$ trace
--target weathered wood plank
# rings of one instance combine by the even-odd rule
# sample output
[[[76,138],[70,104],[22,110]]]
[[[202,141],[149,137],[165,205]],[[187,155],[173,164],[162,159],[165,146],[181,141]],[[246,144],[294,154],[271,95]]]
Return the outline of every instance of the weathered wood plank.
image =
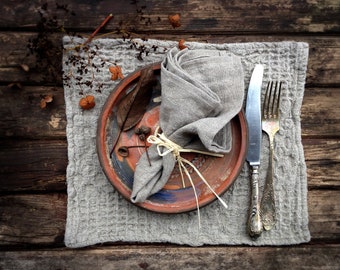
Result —
[[[301,109],[301,116],[302,136],[323,136],[327,137],[331,136],[335,137],[340,134],[340,107],[338,103],[340,99],[340,89],[336,88],[328,89],[329,90],[323,89],[307,88],[304,96],[303,103]]]
[[[269,42],[291,40],[305,42],[309,43],[310,48],[309,59],[307,74],[307,85],[340,85],[340,52],[340,39],[332,36],[326,37],[305,36],[301,35],[297,36],[269,35],[241,35],[237,36],[231,35],[220,35],[216,36],[206,35],[171,35],[167,34],[161,35],[152,34],[145,37],[150,38],[155,38],[173,40],[178,40],[182,38],[189,41],[195,41],[215,43],[221,43],[225,42],[229,43],[242,42]],[[39,73],[35,67],[37,60],[33,55],[27,55],[28,51],[27,48],[28,40],[35,37],[36,33],[18,32],[0,32],[0,82],[10,83],[11,82],[33,82],[38,84],[47,83],[43,73]],[[61,46],[61,35],[55,34],[51,36],[51,41],[57,46]],[[20,66],[22,64],[26,64],[31,68],[30,72],[24,72]],[[61,84],[61,76],[55,81],[50,81],[50,83],[56,83]],[[121,37],[118,35],[113,35],[113,37]],[[139,35],[141,37],[146,35]]]
[[[275,248],[267,247],[202,247],[198,248],[188,247],[140,246],[135,245],[76,250],[64,249],[29,251],[8,251],[0,252],[0,256],[3,258],[0,262],[0,268],[5,269],[24,269],[28,270],[53,269],[75,269],[79,270],[86,269],[146,269],[150,270],[157,269],[252,269],[316,269],[333,270],[339,266],[340,262],[339,254],[340,252],[340,245],[304,245],[292,247],[279,247]]]
[[[4,105],[0,107],[0,114],[2,118],[0,124],[0,137],[17,137],[37,139],[38,138],[65,138],[66,124],[65,105],[63,89],[54,87],[24,87],[24,89],[12,89],[5,86],[0,86],[0,101]],[[41,98],[46,95],[53,95],[53,101],[47,105],[45,109],[41,109],[40,104]]]
[[[332,239],[336,241],[340,240],[340,225],[338,221],[340,220],[340,206],[338,202],[334,202],[338,200],[336,196],[340,195],[340,190],[333,191],[329,191],[313,190],[314,191],[309,191],[308,196],[309,222],[309,226],[310,230],[313,240]],[[323,214],[327,213],[328,218]]]
[[[155,0],[143,1],[128,1],[122,0],[93,2],[73,1],[67,6],[75,12],[77,16],[64,16],[61,10],[56,10],[56,1],[52,0],[42,1],[4,1],[0,9],[1,14],[0,27],[13,28],[34,27],[39,18],[37,11],[44,2],[48,3],[45,13],[51,12],[50,16],[57,15],[60,23],[64,23],[65,27],[84,29],[94,29],[110,12],[115,16],[106,27],[109,30],[115,30],[120,24],[125,29],[132,29],[136,31],[198,32],[202,33],[223,32],[253,32],[274,33],[312,32],[317,33],[321,32],[338,33],[339,29],[338,15],[340,9],[338,0],[316,1],[282,1],[278,3],[272,0],[258,1],[243,1],[236,4],[232,1],[222,1],[214,0],[206,2],[198,1],[159,1]],[[181,27],[173,30],[168,21],[168,14],[181,13]],[[20,14],[20,18],[14,14]]]
[[[4,193],[21,192],[45,192],[66,191],[66,184],[67,148],[67,142],[64,140],[43,140],[23,141],[8,140],[0,142],[0,192]],[[340,139],[304,139],[303,141],[307,170],[308,184],[310,189],[325,188],[340,188],[339,172],[340,168],[340,158],[339,154],[340,144]]]
[[[319,188],[340,188],[339,170],[340,172],[340,140],[338,139],[331,140],[323,139],[303,139],[302,142],[304,147],[304,151],[307,169],[308,186],[310,189]]]
[[[340,161],[335,161],[326,157],[325,160],[320,159],[316,160],[310,160],[306,161],[307,171],[308,185],[310,189],[325,188],[340,188],[339,170],[340,171]],[[338,142],[335,151],[339,152],[339,148],[340,142]],[[308,153],[308,156],[312,155],[306,149],[304,153]],[[326,155],[329,153],[325,149],[324,154]],[[329,150],[332,151],[334,150]]]
[[[340,89],[334,88],[330,91],[325,92],[321,89],[316,89],[306,89],[302,107],[301,109],[302,119],[302,134],[308,136],[312,136],[317,134],[320,136],[337,136],[340,134],[339,130],[340,124],[340,108],[339,104],[340,96]],[[327,128],[327,132],[321,129]]]
[[[65,194],[48,194],[46,195],[8,195],[0,197],[0,246],[44,245],[62,245],[65,226],[67,198]],[[337,201],[340,195],[340,190],[313,190],[308,193],[308,197],[310,220],[310,228],[313,241],[334,241],[339,239],[340,233],[339,219],[340,217],[340,206]]]
[[[49,192],[66,191],[66,177],[67,155],[67,145],[66,141],[56,141],[41,140],[37,141],[2,141],[0,144],[0,192],[28,192],[47,191]]]
[[[41,245],[46,244],[61,244],[63,240],[66,216],[66,203],[67,199],[65,194],[51,194],[47,195],[29,195],[7,196],[0,196],[0,242],[4,245],[14,245],[37,244]]]

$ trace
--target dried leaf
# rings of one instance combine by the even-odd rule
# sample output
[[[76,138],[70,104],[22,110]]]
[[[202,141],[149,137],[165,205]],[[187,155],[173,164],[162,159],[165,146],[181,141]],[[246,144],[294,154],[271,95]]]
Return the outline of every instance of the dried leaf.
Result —
[[[53,96],[51,95],[46,95],[41,99],[40,104],[40,108],[42,109],[46,108],[47,104],[47,103],[51,103],[53,100]]]
[[[46,95],[44,98],[45,102],[48,103],[52,102],[53,100],[53,96],[51,95]]]
[[[169,15],[168,18],[171,25],[175,28],[179,27],[181,26],[180,19],[180,14],[175,14],[173,15]]]
[[[28,65],[26,64],[22,64],[20,65],[22,69],[26,72],[29,72],[30,69]]]
[[[156,78],[153,71],[152,67],[150,67],[142,70],[140,78],[137,84],[133,90],[119,103],[117,111],[117,120],[119,128],[124,131],[128,130],[134,127],[142,118],[150,101],[152,94],[152,88],[156,83]]]
[[[46,102],[44,99],[41,99],[40,104],[40,108],[42,109],[46,108],[47,103]]]

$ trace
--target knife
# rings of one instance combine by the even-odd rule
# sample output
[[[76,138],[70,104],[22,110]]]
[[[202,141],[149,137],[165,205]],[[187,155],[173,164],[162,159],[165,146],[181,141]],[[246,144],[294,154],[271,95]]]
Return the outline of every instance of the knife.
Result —
[[[254,69],[251,78],[248,89],[246,105],[246,118],[248,125],[248,147],[246,159],[251,167],[251,201],[248,220],[248,232],[250,236],[256,238],[261,235],[263,228],[260,213],[259,188],[258,180],[259,176],[261,142],[262,138],[261,117],[261,90],[264,67],[258,63]]]

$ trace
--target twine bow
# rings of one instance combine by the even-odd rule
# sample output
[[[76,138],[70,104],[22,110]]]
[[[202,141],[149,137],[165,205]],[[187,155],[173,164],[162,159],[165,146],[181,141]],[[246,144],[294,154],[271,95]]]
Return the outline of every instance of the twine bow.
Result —
[[[188,149],[184,148],[167,138],[164,134],[159,132],[159,127],[157,127],[153,135],[150,135],[146,140],[151,144],[155,144],[157,147],[158,154],[162,157],[170,153],[172,153],[176,161],[177,161],[181,177],[183,187],[185,187],[184,176],[183,172],[184,172],[193,188],[194,193],[196,201],[199,223],[200,228],[200,212],[199,208],[198,197],[193,181],[188,170],[185,165],[186,164],[190,166],[197,174],[200,178],[226,209],[228,208],[227,204],[224,202],[212,188],[204,177],[196,167],[193,163],[186,159],[181,156],[181,153],[195,153],[213,156],[216,157],[223,157],[223,155],[221,154],[203,151],[192,149]],[[164,152],[164,148],[166,149]]]

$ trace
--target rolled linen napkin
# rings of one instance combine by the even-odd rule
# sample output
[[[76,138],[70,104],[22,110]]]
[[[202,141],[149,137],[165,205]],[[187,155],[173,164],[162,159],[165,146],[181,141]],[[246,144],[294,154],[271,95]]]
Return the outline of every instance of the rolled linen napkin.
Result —
[[[241,111],[244,97],[244,83],[243,70],[240,58],[224,51],[208,50],[195,50],[185,49],[180,51],[176,48],[172,48],[167,54],[161,65],[161,91],[162,101],[160,107],[160,117],[159,124],[163,133],[168,139],[184,148],[221,153],[228,153],[231,148],[231,130],[229,124],[230,120]],[[151,145],[148,150],[149,157],[152,165],[151,167],[145,154],[143,154],[137,164],[134,176],[134,182],[131,197],[132,202],[142,202],[162,189],[170,177],[176,163],[176,159],[171,153],[163,156],[159,155],[156,145]]]

